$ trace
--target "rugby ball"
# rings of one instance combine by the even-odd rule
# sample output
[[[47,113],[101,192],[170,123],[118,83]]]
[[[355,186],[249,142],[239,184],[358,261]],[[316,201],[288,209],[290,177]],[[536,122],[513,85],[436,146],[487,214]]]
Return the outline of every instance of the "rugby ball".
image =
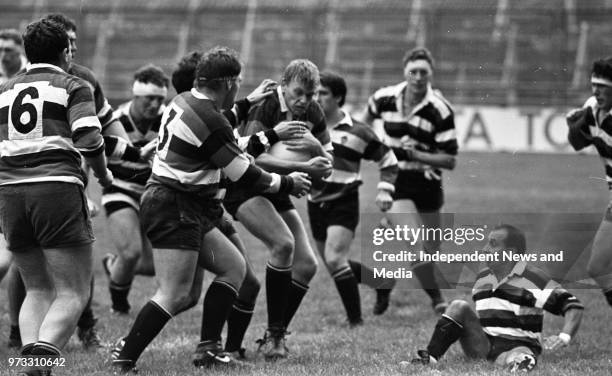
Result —
[[[289,150],[286,144],[281,141],[278,141],[270,148],[268,152],[272,155],[280,159],[296,162],[305,162],[311,159],[313,157],[308,153],[299,151]]]

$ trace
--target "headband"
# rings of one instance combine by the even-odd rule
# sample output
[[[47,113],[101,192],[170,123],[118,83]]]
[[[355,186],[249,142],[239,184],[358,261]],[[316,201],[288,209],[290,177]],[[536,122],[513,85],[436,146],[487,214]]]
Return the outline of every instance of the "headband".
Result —
[[[609,87],[612,87],[612,80],[606,78],[594,76],[592,76],[591,79],[591,84],[597,84]]]
[[[152,83],[146,83],[139,81],[134,81],[132,92],[134,96],[160,96],[166,98],[167,94],[167,88],[156,85]]]

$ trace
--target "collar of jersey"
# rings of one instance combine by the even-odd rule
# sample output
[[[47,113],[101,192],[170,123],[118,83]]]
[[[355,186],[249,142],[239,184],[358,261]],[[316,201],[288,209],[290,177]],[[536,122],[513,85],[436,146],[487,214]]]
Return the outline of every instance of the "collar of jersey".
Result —
[[[58,66],[52,64],[42,63],[37,63],[33,64],[31,63],[26,65],[26,70],[29,71],[34,69],[47,68],[55,70],[60,72],[64,72],[64,70]]]
[[[212,99],[208,97],[204,94],[198,91],[197,89],[193,88],[191,90],[191,94],[195,97],[199,99],[212,100]]]
[[[349,113],[342,109],[340,110],[344,115],[344,116],[341,121],[340,121],[332,128],[336,128],[340,126],[341,125],[348,125],[352,127],[354,124],[352,119]]]
[[[284,96],[282,91],[281,86],[278,86],[276,91],[279,99],[281,113],[282,112],[284,113],[289,111],[289,109],[285,101]]]

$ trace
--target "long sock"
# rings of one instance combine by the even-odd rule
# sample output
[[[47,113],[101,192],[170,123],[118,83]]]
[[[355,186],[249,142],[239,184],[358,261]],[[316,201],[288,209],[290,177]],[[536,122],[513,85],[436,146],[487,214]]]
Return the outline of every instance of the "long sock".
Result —
[[[42,341],[37,341],[31,349],[30,356],[45,358],[45,359],[52,358],[57,358],[61,357],[61,353],[60,349],[51,343]],[[41,366],[30,368],[42,371],[47,371],[47,373],[41,373],[44,375],[49,373],[52,367],[52,361],[51,365],[47,365],[45,361]]]
[[[201,333],[201,341],[220,341],[222,329],[229,314],[232,306],[238,294],[237,290],[232,286],[226,282],[215,280],[211,284],[205,296],[203,303],[203,307]]]
[[[122,360],[131,360],[135,363],[139,357],[148,345],[159,333],[172,316],[168,311],[155,302],[151,300],[141,309],[128,335],[125,340],[125,344],[118,358]]]
[[[116,283],[111,280],[109,284],[109,290],[111,298],[112,306],[114,310],[122,312],[126,312],[130,310],[130,305],[127,298],[131,288],[132,281],[124,284],[120,284]]]
[[[287,328],[295,315],[301,303],[309,288],[308,285],[303,284],[295,280],[292,280],[290,285],[289,296],[286,312],[285,311],[284,327]]]
[[[92,309],[92,305],[94,292],[94,279],[93,274],[90,283],[90,293],[89,298],[81,315],[77,323],[77,326],[82,329],[88,329],[94,326],[97,321],[95,317]]]
[[[284,318],[287,307],[291,281],[291,267],[277,267],[272,265],[268,262],[266,269],[266,291],[267,299],[268,321],[268,328],[282,328],[284,325]]]
[[[425,262],[421,263],[413,264],[412,268],[413,272],[419,281],[423,289],[430,297],[433,302],[438,302],[442,301],[442,298],[440,290],[435,278],[434,269],[434,264],[431,262]]]
[[[605,297],[608,303],[608,304],[612,306],[612,288],[608,289],[603,291]]]
[[[227,321],[227,338],[225,346],[226,351],[230,352],[239,350],[242,346],[242,342],[254,312],[255,302],[245,302],[239,299],[234,302]]]
[[[349,265],[355,277],[359,283],[364,284],[374,289],[391,289],[394,285],[394,279],[388,279],[374,278],[374,271],[370,268],[363,264],[357,261],[353,260],[349,260]]]
[[[347,266],[334,272],[332,275],[338,291],[346,311],[348,319],[350,323],[356,323],[362,320],[360,298],[357,280],[350,267]]]
[[[447,315],[443,314],[441,318],[438,321],[435,327],[434,332],[427,347],[427,350],[432,357],[439,359],[447,351],[451,344],[458,340],[461,336],[463,332],[463,326]]]

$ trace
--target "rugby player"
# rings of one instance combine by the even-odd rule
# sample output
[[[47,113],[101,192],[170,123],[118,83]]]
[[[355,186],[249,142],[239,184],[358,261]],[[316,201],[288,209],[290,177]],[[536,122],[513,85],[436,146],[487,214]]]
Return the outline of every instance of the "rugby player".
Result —
[[[506,261],[489,261],[486,268],[480,271],[474,284],[472,297],[475,303],[474,309],[464,300],[453,300],[437,323],[427,349],[417,351],[418,357],[411,361],[417,364],[432,364],[437,362],[454,342],[459,340],[466,357],[478,359],[486,359],[498,365],[507,367],[512,371],[529,371],[533,369],[542,350],[541,336],[544,310],[555,315],[564,315],[564,324],[560,334],[549,337],[544,342],[544,348],[553,352],[569,344],[578,331],[584,307],[574,296],[540,270],[524,262]],[[484,249],[484,253],[499,253],[510,250],[517,254],[524,254],[526,250],[526,240],[523,232],[512,225],[500,225],[490,232]]]
[[[266,289],[268,320],[268,327],[260,345],[266,359],[271,360],[287,357],[288,353],[285,343],[286,330],[308,289],[308,284],[316,272],[317,260],[310,244],[302,221],[287,194],[272,194],[256,195],[242,187],[232,184],[224,201],[225,209],[242,223],[249,232],[261,240],[271,252],[266,268]],[[318,67],[308,60],[294,60],[286,67],[276,92],[251,109],[247,123],[240,127],[240,135],[245,136],[273,128],[283,122],[303,121],[310,130],[299,139],[285,141],[294,150],[314,156],[306,162],[295,162],[276,158],[267,153],[262,153],[255,162],[266,170],[282,173],[290,171],[303,171],[318,179],[331,173],[332,147],[323,112],[314,99],[319,82]]]
[[[201,337],[192,361],[196,367],[232,365],[233,361],[223,350],[220,342],[222,328],[237,296],[246,272],[244,258],[233,244],[215,225],[212,210],[218,206],[219,184],[222,172],[236,184],[247,186],[257,191],[286,192],[298,196],[304,195],[310,189],[310,182],[305,174],[293,173],[289,176],[270,174],[251,164],[236,144],[230,123],[218,110],[232,108],[240,83],[241,65],[235,52],[225,47],[215,47],[204,55],[197,67],[195,86],[191,91],[177,95],[165,110],[151,176],[141,202],[141,220],[153,247],[154,263],[159,286],[155,295],[140,311],[128,335],[118,343],[112,365],[124,373],[132,371],[139,356],[172,316],[178,312],[189,299],[188,295],[198,265],[216,274],[204,298]]]
[[[236,247],[245,259],[246,267],[246,275],[227,320],[227,337],[224,350],[237,358],[246,359],[246,350],[242,346],[243,339],[252,317],[260,285],[245,251],[245,247],[230,220],[218,218],[215,223],[224,234]],[[304,128],[298,125],[290,125],[286,127],[279,127],[247,137],[238,138],[239,147],[250,155],[256,157],[278,140],[299,137],[303,134]],[[266,79],[250,94],[245,98],[237,101],[230,111],[222,111],[233,127],[246,118],[252,103],[256,103],[269,95],[274,94],[271,90],[277,83]],[[172,74],[172,82],[178,94],[192,90],[194,83],[197,65],[203,54],[198,51],[192,51],[181,59],[177,67]],[[221,202],[225,193],[225,188],[220,188],[218,207],[214,210],[219,216],[223,212]],[[200,274],[199,268],[196,274],[196,280]]]
[[[612,140],[610,136],[612,132],[612,56],[594,61],[591,72],[591,88],[592,96],[587,99],[582,108],[572,110],[567,114],[568,134],[568,139],[573,148],[578,151],[590,145],[594,145],[604,163],[606,179],[610,192],[610,199],[603,218],[594,238],[590,257],[586,270],[601,288],[607,302],[612,306]]]
[[[0,134],[0,160],[2,175],[0,189],[0,215],[5,237],[26,287],[26,296],[20,311],[20,331],[24,345],[21,351],[22,356],[57,357],[71,335],[90,295],[90,284],[92,276],[92,243],[94,239],[84,191],[84,179],[81,169],[81,155],[86,158],[102,187],[112,184],[112,173],[107,170],[100,122],[96,116],[92,93],[86,82],[66,73],[72,57],[68,35],[63,27],[52,21],[44,19],[29,24],[23,36],[25,53],[30,63],[26,72],[0,85],[0,108],[7,108],[0,122],[7,131]],[[48,363],[22,371],[23,375],[51,374]]]
[[[380,172],[380,181],[377,187],[376,204],[382,212],[387,211],[393,204],[394,185],[398,170],[396,157],[390,149],[380,141],[371,128],[351,117],[342,107],[346,99],[347,89],[345,81],[340,75],[332,72],[322,72],[320,76],[321,84],[319,88],[317,100],[324,112],[334,151],[333,170],[323,185],[313,187],[308,198],[308,209],[310,224],[317,248],[326,266],[334,281],[344,306],[350,327],[363,324],[358,284],[358,280],[352,270],[348,260],[351,244],[359,219],[359,187],[362,183],[360,179],[360,163],[362,159],[378,162]],[[378,286],[380,290],[388,291],[392,280]],[[368,268],[357,261],[351,261],[359,269]]]
[[[371,126],[376,118],[382,120],[384,133],[383,142],[393,150],[399,162],[399,173],[395,184],[394,203],[390,216],[395,226],[406,223],[406,213],[416,213],[416,219],[427,228],[440,228],[440,210],[444,202],[441,174],[441,169],[454,169],[456,163],[455,156],[458,150],[453,111],[450,105],[437,90],[432,89],[431,83],[433,75],[434,61],[429,51],[424,48],[416,48],[407,52],[403,60],[404,82],[379,89],[369,98],[363,121]],[[433,309],[440,314],[447,306],[444,301],[434,274],[434,265],[429,262],[413,264],[413,271],[431,300]],[[429,239],[422,244],[426,252],[437,252],[440,247],[440,239]]]
[[[102,196],[102,204],[105,210],[112,240],[118,251],[118,255],[108,254],[102,260],[104,269],[109,278],[109,288],[113,312],[126,315],[131,308],[127,299],[135,274],[154,275],[150,242],[142,232],[139,219],[140,201],[146,182],[150,176],[151,168],[146,154],[136,153],[132,161],[123,159],[109,158],[109,167],[115,178],[112,186],[104,189]],[[153,65],[147,65],[138,69],[134,74],[132,89],[132,100],[119,106],[113,115],[121,124],[128,137],[129,144],[144,150],[148,147],[152,152],[158,135],[162,114],[165,107],[163,103],[167,96],[169,80],[162,69]]]

